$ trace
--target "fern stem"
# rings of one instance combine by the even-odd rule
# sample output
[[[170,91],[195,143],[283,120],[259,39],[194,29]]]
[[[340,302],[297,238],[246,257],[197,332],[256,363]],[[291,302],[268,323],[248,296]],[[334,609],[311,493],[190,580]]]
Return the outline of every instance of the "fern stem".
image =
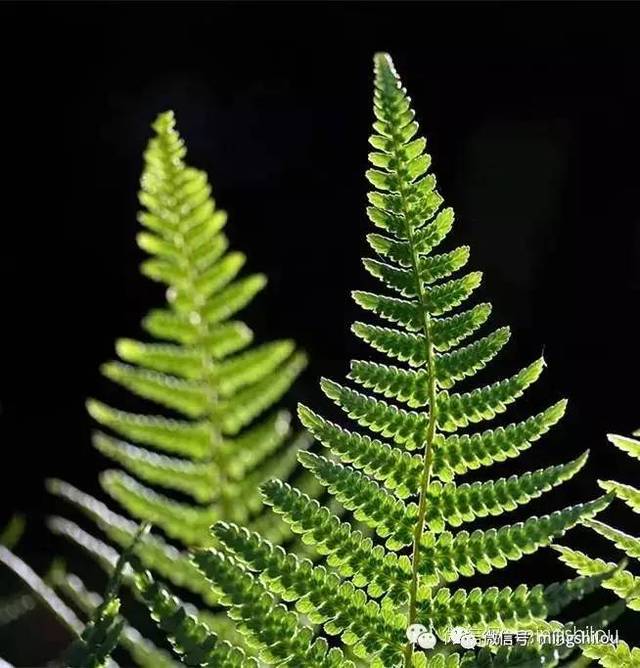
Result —
[[[425,293],[418,269],[418,260],[413,239],[413,234],[409,224],[407,225],[412,257],[412,266],[416,279],[418,290],[418,295],[422,313],[422,324],[424,332],[427,358],[429,413],[429,419],[423,453],[423,466],[419,494],[418,514],[414,534],[412,552],[412,572],[409,596],[408,625],[415,623],[417,615],[417,600],[420,559],[420,546],[422,538],[427,507],[427,493],[429,485],[433,458],[432,449],[437,418],[436,401],[435,356],[430,331],[430,320],[426,307]],[[405,667],[410,668],[413,651],[413,644],[408,641],[405,653]],[[403,209],[405,199],[402,193]]]
[[[406,191],[403,185],[402,179],[398,179],[398,191],[400,196],[403,218],[411,252],[411,266],[416,282],[416,288],[422,319],[422,327],[425,339],[427,375],[427,388],[429,411],[429,418],[423,452],[423,465],[419,493],[418,515],[414,532],[412,551],[412,572],[409,593],[408,625],[415,623],[417,616],[417,599],[419,579],[420,555],[420,546],[423,534],[427,507],[427,492],[429,487],[433,458],[432,449],[437,419],[435,354],[430,329],[430,321],[423,282],[420,275],[418,258],[412,226],[409,219],[411,214],[407,201]],[[392,138],[393,154],[398,164],[402,164],[403,155],[400,150],[400,137],[394,132]],[[413,644],[408,642],[405,649],[405,667],[410,668],[413,654]],[[388,77],[384,77],[385,85],[395,85],[395,79],[390,82]],[[385,61],[383,68],[390,66]]]
[[[412,227],[410,219],[411,213],[407,200],[407,195],[402,178],[398,178],[398,191],[400,198],[405,230],[411,251],[411,267],[416,283],[416,289],[422,320],[422,330],[424,334],[427,363],[427,394],[429,402],[429,420],[425,437],[423,455],[423,466],[420,481],[418,512],[413,538],[411,565],[411,582],[409,590],[408,626],[415,623],[417,616],[418,587],[420,563],[420,548],[427,509],[427,492],[431,475],[431,467],[433,460],[433,441],[435,436],[437,416],[436,409],[436,381],[435,358],[431,334],[429,314],[424,287],[420,274],[419,261]],[[386,54],[379,54],[376,58],[382,73],[382,80],[387,94],[391,99],[391,92],[388,88],[398,86],[391,65]],[[401,165],[403,161],[401,146],[402,139],[397,132],[392,132],[393,154],[397,164]],[[410,668],[413,654],[413,644],[408,642],[405,649],[405,667]]]
[[[182,260],[186,273],[184,286],[193,304],[191,316],[198,324],[198,336],[192,345],[200,353],[203,370],[200,379],[205,384],[209,400],[209,405],[206,415],[207,425],[210,436],[209,440],[211,448],[209,455],[209,461],[214,461],[217,447],[222,442],[222,434],[215,420],[214,411],[218,401],[218,394],[213,377],[215,366],[207,349],[205,343],[207,336],[211,333],[210,328],[204,313],[203,305],[196,297],[196,283],[197,275],[193,259],[187,249],[182,236],[178,235],[175,240],[176,244],[182,253]],[[178,164],[172,161],[167,161],[165,168],[171,175],[172,184],[185,165],[181,158]],[[224,489],[226,485],[224,466],[217,460],[220,489]],[[223,516],[227,514],[227,498],[223,493],[220,498]],[[166,140],[165,136],[161,134],[160,141],[165,144],[166,152],[171,155],[171,147]]]

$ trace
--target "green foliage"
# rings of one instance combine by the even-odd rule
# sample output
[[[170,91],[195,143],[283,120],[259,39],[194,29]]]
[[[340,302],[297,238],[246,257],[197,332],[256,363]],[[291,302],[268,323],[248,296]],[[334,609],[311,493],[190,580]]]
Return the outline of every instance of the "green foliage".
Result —
[[[285,523],[264,517],[259,485],[273,477],[288,479],[298,467],[296,453],[311,444],[307,434],[293,435],[288,411],[275,407],[307,364],[305,356],[289,339],[254,344],[254,334],[238,315],[267,284],[263,274],[240,275],[246,259],[242,253],[231,250],[225,232],[226,214],[215,205],[206,174],[185,163],[186,149],[176,129],[172,112],[159,115],[153,126],[155,133],[147,148],[139,198],[142,207],[138,245],[148,256],[140,266],[143,274],[167,288],[164,307],[151,310],[142,321],[147,339],[121,339],[116,342],[117,359],[101,366],[105,377],[135,395],[139,405],[156,404],[146,412],[133,413],[93,399],[87,402],[88,412],[101,429],[94,434],[93,445],[118,466],[99,475],[102,489],[125,510],[125,516],[116,513],[99,500],[60,480],[48,481],[49,489],[97,524],[111,542],[122,549],[130,543],[137,528],[133,519],[150,522],[161,531],[141,537],[135,548],[136,559],[159,578],[199,596],[208,609],[196,613],[219,612],[218,599],[204,575],[189,559],[187,548],[213,544],[209,527],[220,519],[268,529],[271,539],[282,542],[292,536]],[[52,518],[50,528],[79,545],[100,562],[108,573],[114,570],[114,551],[80,527],[62,518]],[[119,638],[140,665],[154,665],[153,650],[149,656],[135,641],[137,630],[125,626]],[[105,616],[95,628],[109,638],[116,606],[105,600],[99,607]],[[64,577],[57,581],[62,590],[86,610],[91,596],[81,597]]]
[[[208,628],[186,612],[184,606],[161,585],[155,582],[149,572],[136,575],[136,586],[162,631],[167,634],[176,652],[181,655],[182,665],[191,666],[224,666],[230,668],[241,668],[245,666],[258,666],[254,659],[247,659],[242,650],[218,639]]]
[[[468,247],[433,255],[452,227],[453,211],[441,208],[442,202],[409,100],[387,54],[376,57],[372,167],[366,175],[375,188],[369,195],[368,217],[381,231],[366,237],[378,257],[364,259],[365,269],[398,296],[359,291],[352,293],[357,304],[391,323],[390,327],[357,322],[352,330],[374,349],[407,365],[365,360],[353,361],[349,376],[363,391],[325,378],[321,382],[322,391],[358,425],[374,435],[345,429],[302,405],[298,413],[303,424],[328,451],[328,457],[301,451],[298,459],[371,536],[286,482],[274,479],[262,486],[265,501],[324,563],[296,556],[256,532],[225,520],[214,526],[214,546],[198,549],[193,560],[216,589],[238,627],[267,665],[349,665],[351,656],[369,666],[458,666],[557,665],[561,654],[540,649],[468,652],[450,645],[425,652],[407,644],[405,630],[416,621],[432,629],[441,641],[452,624],[481,628],[493,624],[551,629],[554,617],[570,602],[589,594],[610,571],[593,573],[545,587],[451,589],[444,585],[478,573],[486,574],[545,546],[579,522],[592,517],[609,504],[612,495],[515,523],[468,531],[457,528],[482,517],[501,515],[525,504],[578,473],[588,454],[566,464],[482,482],[457,482],[457,475],[519,455],[560,419],[566,406],[563,401],[524,421],[465,435],[458,431],[502,414],[541,374],[545,361],[538,359],[509,378],[473,389],[458,390],[457,384],[481,371],[510,339],[507,327],[468,341],[488,319],[491,307],[484,303],[461,312],[454,312],[479,287],[481,276],[477,271],[453,277],[468,262]],[[339,636],[345,651],[329,650],[326,636]],[[303,643],[315,659],[297,659]],[[314,637],[309,624],[319,629]]]
[[[580,574],[590,576],[596,575],[600,576],[613,572],[607,577],[603,578],[602,586],[610,590],[623,601],[627,608],[640,612],[640,578],[631,571],[564,546],[553,547],[559,551],[561,560]],[[637,566],[640,556],[640,538],[626,533],[602,521],[591,519],[582,522],[587,526],[611,542],[624,554],[625,558]],[[640,649],[628,647],[624,642],[616,648],[601,646],[588,646],[584,648],[585,655],[606,667],[640,665]],[[617,482],[600,480],[599,485],[606,491],[613,494],[636,513],[640,513],[640,490],[630,485]],[[615,446],[634,459],[640,460],[640,441],[634,438],[609,434],[608,439]],[[634,434],[640,436],[640,430]]]
[[[185,146],[175,129],[172,113],[160,114],[154,125],[156,134],[147,147],[140,197],[143,210],[138,218],[146,230],[138,235],[139,246],[151,256],[142,263],[142,273],[167,286],[167,307],[153,310],[143,319],[143,328],[160,343],[120,339],[115,346],[120,360],[102,365],[103,375],[136,395],[170,409],[170,415],[131,414],[91,399],[87,409],[97,422],[126,441],[98,432],[93,440],[96,448],[128,471],[105,471],[100,480],[106,492],[135,517],[149,521],[189,547],[208,542],[208,526],[222,518],[245,522],[258,510],[257,494],[250,489],[271,475],[269,460],[280,453],[290,432],[287,413],[275,412],[259,423],[255,420],[283,396],[305,365],[305,358],[288,339],[252,346],[253,335],[244,323],[232,319],[266,285],[266,278],[260,274],[238,277],[246,258],[242,253],[227,250],[228,242],[223,230],[227,215],[215,206],[206,174],[185,164]],[[175,501],[162,490],[181,493],[191,500]],[[288,476],[296,461],[278,474]],[[243,484],[250,476],[252,484]]]

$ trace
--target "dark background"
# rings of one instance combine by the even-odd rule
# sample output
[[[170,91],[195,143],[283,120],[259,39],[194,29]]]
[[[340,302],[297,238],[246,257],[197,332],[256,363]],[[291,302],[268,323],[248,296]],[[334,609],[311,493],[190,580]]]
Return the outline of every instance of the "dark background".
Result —
[[[638,341],[640,154],[639,46],[634,5],[609,3],[472,4],[150,3],[3,3],[0,7],[2,197],[2,286],[0,522],[17,510],[27,514],[30,526],[19,551],[42,573],[55,553],[72,551],[50,538],[41,520],[56,506],[43,489],[44,478],[57,475],[97,493],[96,473],[106,465],[89,446],[90,424],[83,407],[84,397],[94,394],[123,405],[123,395],[99,376],[98,365],[110,357],[115,336],[138,336],[140,316],[162,298],[162,291],[137,273],[141,254],[135,246],[137,182],[150,123],[159,111],[172,107],[189,148],[190,162],[209,171],[218,203],[229,211],[232,243],[248,253],[250,269],[267,271],[271,286],[245,314],[260,337],[293,336],[310,352],[312,363],[295,396],[325,408],[316,384],[320,375],[343,377],[350,358],[369,353],[349,334],[349,323],[361,316],[349,299],[349,289],[373,286],[357,259],[364,255],[367,138],[371,120],[371,57],[376,50],[390,50],[416,105],[446,201],[456,209],[458,223],[451,240],[472,245],[472,267],[486,271],[479,297],[494,302],[493,324],[512,324],[514,336],[506,352],[481,378],[491,383],[544,354],[550,369],[508,416],[515,420],[567,395],[571,402],[564,422],[516,463],[499,469],[501,474],[566,461],[591,447],[591,468],[535,505],[539,514],[597,494],[596,478],[638,479],[627,458],[606,445],[606,432],[627,433],[640,426]],[[66,639],[42,614],[32,626],[40,640],[29,643],[34,655],[18,652],[24,633],[9,629],[7,659],[35,662],[62,646]],[[568,574],[549,553],[522,561],[516,575],[531,583]],[[576,529],[569,540],[613,559],[617,556],[585,530]],[[630,530],[634,522],[618,503],[603,516]]]

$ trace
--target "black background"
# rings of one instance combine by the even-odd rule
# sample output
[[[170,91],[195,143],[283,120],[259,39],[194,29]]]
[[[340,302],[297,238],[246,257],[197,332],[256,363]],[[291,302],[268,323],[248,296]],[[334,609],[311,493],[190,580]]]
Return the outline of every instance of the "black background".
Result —
[[[640,49],[633,4],[597,3],[300,4],[5,3],[0,8],[2,158],[5,169],[1,184],[2,262],[0,521],[15,511],[27,513],[30,525],[20,551],[42,573],[54,553],[72,551],[50,538],[41,519],[56,506],[43,489],[44,477],[59,476],[97,493],[96,473],[105,466],[89,444],[90,425],[82,404],[92,394],[123,406],[123,395],[100,377],[97,366],[111,356],[114,337],[138,335],[141,315],[163,297],[160,289],[138,275],[141,254],[134,245],[137,183],[150,122],[159,111],[172,107],[189,148],[190,162],[209,171],[218,203],[230,213],[229,233],[235,246],[248,253],[250,268],[267,272],[271,285],[245,315],[260,337],[294,336],[311,356],[310,368],[295,394],[318,408],[327,406],[317,387],[318,376],[343,377],[349,359],[368,353],[349,333],[349,324],[360,315],[348,297],[350,289],[374,286],[357,259],[366,254],[365,171],[371,115],[371,57],[376,50],[390,50],[415,103],[446,201],[456,209],[458,223],[451,240],[472,245],[472,266],[486,271],[480,297],[494,302],[493,324],[512,324],[514,335],[506,353],[481,378],[491,383],[544,353],[550,369],[509,416],[515,420],[566,395],[571,400],[566,420],[515,464],[500,468],[500,474],[566,461],[591,447],[591,468],[535,505],[538,514],[597,494],[596,478],[638,479],[627,458],[606,444],[607,431],[626,433],[640,426],[638,326],[639,262]],[[64,636],[41,615],[30,655],[10,649],[6,658],[34,662],[64,644]],[[547,554],[523,561],[516,575],[531,583],[569,573]],[[615,559],[615,555],[582,528],[566,539]],[[629,515],[617,504],[603,516],[630,530]]]

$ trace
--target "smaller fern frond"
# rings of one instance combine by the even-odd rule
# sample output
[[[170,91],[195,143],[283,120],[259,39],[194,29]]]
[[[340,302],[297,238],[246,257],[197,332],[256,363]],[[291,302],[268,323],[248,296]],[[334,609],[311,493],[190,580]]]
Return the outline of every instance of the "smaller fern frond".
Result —
[[[611,591],[622,600],[623,605],[632,610],[640,611],[640,578],[630,570],[625,570],[626,558],[618,568],[598,558],[594,558],[582,552],[558,545],[554,546],[560,553],[561,560],[581,575],[604,575],[608,570],[612,573],[602,581],[602,587]],[[600,645],[596,646],[588,645],[583,648],[584,654],[587,658],[596,660],[604,667],[640,665],[640,649],[630,647],[622,642],[616,647]],[[637,565],[640,555],[640,538],[629,534],[602,521],[589,518],[582,523],[609,541],[629,559]],[[609,494],[623,501],[627,507],[640,514],[640,490],[630,485],[615,481],[606,481],[599,480],[598,484]],[[632,438],[610,434],[607,439],[617,448],[634,459],[640,459],[640,441]]]

